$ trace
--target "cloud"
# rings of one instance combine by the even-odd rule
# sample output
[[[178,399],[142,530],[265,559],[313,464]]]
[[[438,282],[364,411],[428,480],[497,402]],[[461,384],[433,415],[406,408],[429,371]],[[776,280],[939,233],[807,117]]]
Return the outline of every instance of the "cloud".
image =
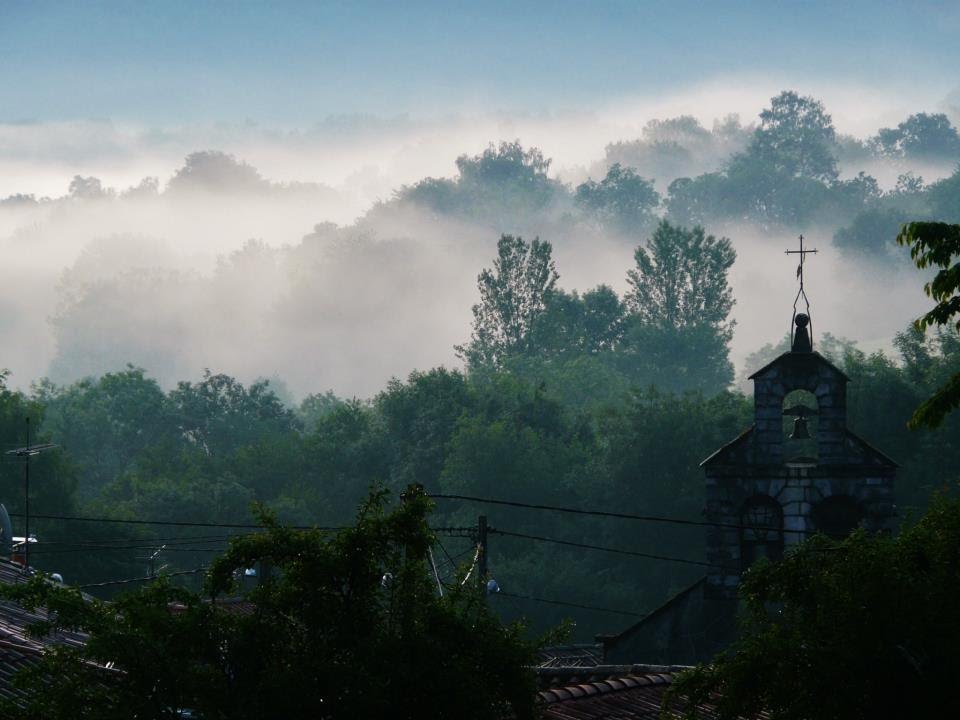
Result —
[[[634,249],[629,243],[555,222],[542,227],[498,228],[434,217],[422,212],[375,214],[353,226],[379,200],[389,199],[396,188],[428,176],[453,176],[457,155],[479,153],[489,142],[518,139],[554,159],[551,172],[572,183],[602,158],[608,142],[638,138],[647,120],[691,113],[705,124],[736,111],[747,122],[786,85],[823,99],[841,131],[865,135],[945,98],[921,87],[905,95],[858,86],[804,84],[755,77],[705,83],[666,95],[624,98],[589,111],[378,118],[367,116],[338,116],[304,129],[241,123],[150,128],[96,121],[0,125],[0,197],[15,193],[63,196],[72,175],[97,176],[108,186],[123,189],[156,175],[163,188],[191,151],[220,148],[249,163],[273,183],[308,182],[327,186],[314,191],[216,197],[206,194],[58,201],[25,208],[0,207],[0,343],[15,383],[23,386],[50,371],[60,381],[115,369],[130,361],[142,364],[168,384],[210,368],[244,378],[280,375],[297,394],[327,390],[368,397],[393,376],[455,360],[453,345],[467,340],[477,272],[492,262],[499,231],[521,230],[553,242],[563,287],[583,290],[606,282],[622,292]],[[810,286],[816,327],[880,347],[924,308],[920,278],[909,272],[878,277],[879,270],[848,263],[829,249],[833,228],[813,228],[811,236],[822,250],[811,267]],[[792,274],[781,252],[794,238],[736,226],[707,228],[732,238],[740,255],[731,277],[737,299],[734,356],[737,360],[786,332],[792,300]],[[328,220],[342,227],[311,232]]]

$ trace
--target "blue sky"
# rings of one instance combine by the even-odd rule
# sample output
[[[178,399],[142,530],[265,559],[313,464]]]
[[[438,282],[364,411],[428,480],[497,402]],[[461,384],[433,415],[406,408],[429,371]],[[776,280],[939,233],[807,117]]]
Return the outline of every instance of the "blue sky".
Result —
[[[781,79],[784,87],[808,82],[854,84],[894,93],[900,88],[928,87],[932,97],[942,97],[960,86],[960,3],[806,2],[508,2],[270,2],[201,3],[172,1],[149,3],[30,2],[0,0],[0,122],[101,118],[157,125],[248,119],[263,123],[303,125],[333,114],[359,114],[431,116],[480,110],[511,112],[565,111],[729,78],[731,83],[754,77]]]

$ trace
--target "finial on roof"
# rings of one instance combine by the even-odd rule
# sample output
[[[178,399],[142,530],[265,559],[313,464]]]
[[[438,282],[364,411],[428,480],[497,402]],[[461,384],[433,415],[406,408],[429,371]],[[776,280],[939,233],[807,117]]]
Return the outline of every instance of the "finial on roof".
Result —
[[[800,250],[786,250],[785,254],[796,254],[800,255],[796,275],[799,281],[799,289],[793,305],[793,320],[797,327],[792,346],[792,352],[812,352],[812,325],[808,333],[807,327],[810,323],[810,304],[804,289],[804,266],[806,254],[817,253],[817,249],[804,249],[804,236],[800,234],[799,238],[800,244]],[[806,313],[797,313],[797,305],[801,297],[805,300]],[[801,340],[801,333],[804,339]]]
[[[812,343],[807,328],[809,322],[809,318],[806,314],[800,313],[795,315],[794,321],[796,326],[791,349],[792,352],[812,352]]]

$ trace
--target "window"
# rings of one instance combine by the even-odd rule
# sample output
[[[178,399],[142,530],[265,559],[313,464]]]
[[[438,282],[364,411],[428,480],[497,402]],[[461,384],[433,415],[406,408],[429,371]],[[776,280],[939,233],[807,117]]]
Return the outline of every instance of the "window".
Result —
[[[800,466],[816,465],[818,461],[818,404],[815,394],[805,390],[794,390],[784,397],[783,406],[784,462],[789,465]]]

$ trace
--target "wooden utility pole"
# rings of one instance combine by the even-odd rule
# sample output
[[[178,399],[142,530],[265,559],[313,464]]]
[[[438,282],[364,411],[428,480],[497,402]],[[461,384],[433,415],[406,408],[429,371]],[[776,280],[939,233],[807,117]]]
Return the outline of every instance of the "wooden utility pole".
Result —
[[[478,581],[481,587],[485,592],[488,570],[488,528],[486,515],[479,515],[478,520],[478,527],[477,540],[479,547],[479,554],[477,570],[478,572]]]

